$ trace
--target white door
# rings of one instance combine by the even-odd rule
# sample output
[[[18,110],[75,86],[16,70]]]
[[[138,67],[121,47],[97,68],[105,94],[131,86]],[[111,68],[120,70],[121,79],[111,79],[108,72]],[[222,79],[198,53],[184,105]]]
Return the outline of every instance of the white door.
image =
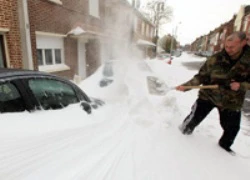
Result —
[[[78,40],[78,75],[82,78],[80,79],[85,79],[86,77],[86,52],[85,43],[87,43],[86,41]]]

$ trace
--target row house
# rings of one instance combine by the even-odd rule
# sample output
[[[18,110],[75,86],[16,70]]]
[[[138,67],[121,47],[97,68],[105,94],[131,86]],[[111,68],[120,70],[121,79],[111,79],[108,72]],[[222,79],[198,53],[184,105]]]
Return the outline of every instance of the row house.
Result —
[[[234,25],[234,30],[237,31],[242,31],[246,32],[248,39],[248,44],[250,44],[250,5],[246,6],[241,6],[236,18]]]
[[[233,32],[234,25],[234,21],[236,16],[232,16],[234,17],[229,21],[223,24],[211,31],[206,35],[199,37],[197,41],[193,42],[192,44],[199,42],[200,43],[199,46],[194,46],[197,48],[192,49],[193,51],[204,52],[214,53],[219,51],[223,49],[224,47],[224,42],[226,37]]]
[[[196,39],[191,45],[191,51],[195,51],[200,52],[202,48],[203,41],[203,37],[200,37]]]
[[[99,64],[99,42],[97,39],[103,28],[102,17],[104,16],[103,1],[95,0],[82,0],[78,1],[58,0],[0,0],[0,55],[1,67],[30,69],[44,71],[56,74],[72,80],[75,74],[84,78],[92,73]],[[76,36],[84,33],[84,36]]]
[[[221,48],[221,42],[223,41],[222,37],[223,37],[222,29],[223,29],[221,25],[220,27],[219,27],[212,31],[207,35],[208,39],[209,39],[208,44],[206,49],[203,50],[205,51],[214,52],[214,53],[220,50]]]
[[[204,51],[212,53],[215,53],[222,50],[224,48],[224,44],[226,37],[235,31],[241,31],[246,32],[250,45],[250,6],[241,6],[241,7],[238,13],[232,17],[232,19],[216,28],[212,31],[210,31],[207,35],[199,37],[198,39],[203,42],[203,43],[202,47],[197,45],[198,40],[194,41],[191,46],[192,47],[192,51]],[[204,41],[204,37],[206,37],[206,41]]]
[[[128,54],[134,49],[142,44],[152,47],[154,45],[152,41],[155,29],[153,25],[149,22],[126,0],[79,0],[75,1],[61,0],[0,0],[0,63],[1,67],[32,69],[49,72],[61,76],[72,79],[76,76],[83,79],[94,73],[99,66],[107,60]],[[148,53],[148,49],[142,49],[144,53]],[[138,30],[138,26],[142,27]]]
[[[156,30],[155,25],[154,25],[139,12],[135,10],[134,24],[133,33],[133,37],[132,41],[136,43],[137,47],[139,47],[139,48],[143,54],[142,54],[144,58],[147,57],[151,58],[155,57],[156,44],[154,42],[156,34]]]
[[[104,1],[94,0],[82,0],[78,1],[58,0],[28,0],[29,18],[31,26],[31,39],[33,50],[35,66],[34,67],[41,71],[45,71],[49,72],[72,79],[76,75],[84,78],[92,74],[100,64],[100,42],[99,37],[102,36],[104,9]]]

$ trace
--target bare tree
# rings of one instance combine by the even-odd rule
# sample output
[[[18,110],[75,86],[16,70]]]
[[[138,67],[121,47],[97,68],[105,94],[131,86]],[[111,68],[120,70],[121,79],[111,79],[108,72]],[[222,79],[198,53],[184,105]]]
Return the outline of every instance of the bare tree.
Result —
[[[163,0],[153,0],[149,1],[143,9],[145,10],[143,12],[147,18],[154,24],[155,24],[156,28],[156,43],[157,43],[159,36],[158,37],[159,31],[160,24],[161,25],[165,24],[170,21],[171,21],[172,16],[173,12],[171,7],[166,5],[165,1]]]

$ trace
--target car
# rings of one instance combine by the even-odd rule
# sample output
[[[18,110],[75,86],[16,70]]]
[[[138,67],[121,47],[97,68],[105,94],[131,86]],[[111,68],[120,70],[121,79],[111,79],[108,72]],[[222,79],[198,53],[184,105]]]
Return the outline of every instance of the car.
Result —
[[[72,82],[68,80],[58,76],[43,72],[30,70],[12,69],[4,68],[0,68],[0,113],[13,112],[18,112],[27,111],[32,112],[40,110],[48,110],[61,109],[66,107],[71,104],[79,103],[85,111],[89,114],[92,112],[92,109],[96,109],[101,106],[104,105],[104,101],[94,98],[89,97],[82,89]]]
[[[173,59],[173,58],[170,54],[166,53],[160,53],[162,54],[158,54],[157,57],[158,60],[162,60],[169,64],[171,64]]]

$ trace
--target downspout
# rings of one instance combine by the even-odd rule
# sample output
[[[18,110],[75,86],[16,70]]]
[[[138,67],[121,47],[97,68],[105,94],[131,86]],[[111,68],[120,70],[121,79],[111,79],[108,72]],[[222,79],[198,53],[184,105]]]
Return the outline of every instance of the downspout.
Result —
[[[28,7],[27,0],[18,0],[18,8],[20,27],[21,42],[22,58],[23,69],[27,69],[34,70],[34,65],[32,55],[32,49],[30,31],[30,25],[28,13]]]

